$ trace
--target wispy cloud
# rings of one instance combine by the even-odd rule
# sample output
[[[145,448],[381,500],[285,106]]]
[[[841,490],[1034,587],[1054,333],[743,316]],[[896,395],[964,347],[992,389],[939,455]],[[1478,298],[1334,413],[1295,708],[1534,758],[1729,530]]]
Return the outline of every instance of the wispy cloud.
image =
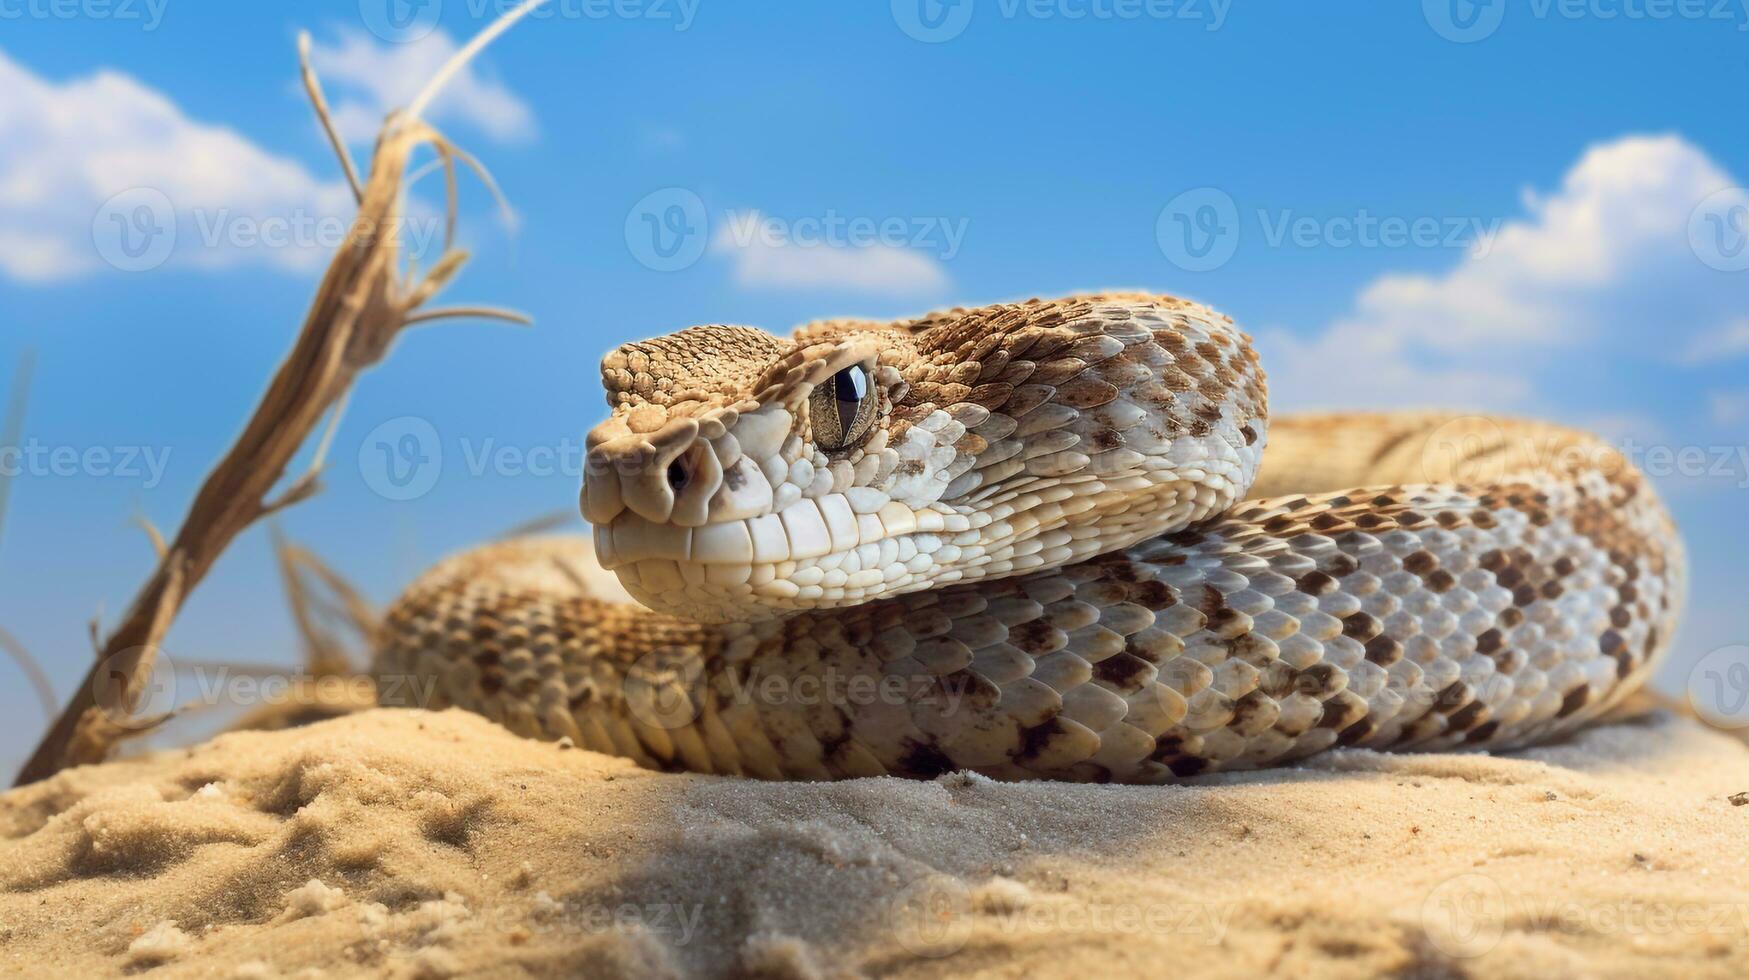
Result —
[[[210,268],[252,263],[303,270],[319,263],[325,254],[313,223],[323,216],[350,216],[353,204],[343,182],[319,180],[299,163],[267,152],[233,131],[189,119],[172,100],[123,73],[107,69],[65,82],[48,81],[0,53],[0,230],[0,274],[23,282],[46,283],[72,279],[106,267],[147,268],[169,261]],[[284,240],[262,241],[261,232],[284,231]]]
[[[1503,227],[1489,249],[1473,251],[1443,275],[1384,275],[1361,290],[1351,312],[1311,336],[1269,331],[1272,401],[1286,407],[1343,407],[1424,404],[1506,409],[1536,407],[1540,393],[1571,372],[1575,359],[1594,367],[1609,358],[1669,359],[1671,352],[1716,353],[1749,350],[1749,325],[1729,317],[1749,300],[1749,280],[1706,264],[1691,241],[1691,217],[1709,196],[1734,182],[1700,150],[1677,136],[1635,136],[1593,147],[1574,164],[1551,195],[1525,194],[1526,216]]]
[[[868,292],[926,293],[942,289],[949,281],[944,269],[932,256],[914,249],[880,241],[852,244],[770,233],[765,217],[755,210],[730,214],[713,235],[710,247],[712,253],[730,260],[733,280],[742,287],[781,290],[820,290],[833,289]],[[945,228],[944,233],[957,248],[952,228]]]
[[[373,140],[387,111],[409,104],[423,86],[458,49],[458,44],[442,29],[405,43],[386,44],[357,29],[340,29],[334,42],[312,42],[311,63],[332,97],[335,122],[345,138],[356,143]],[[469,64],[450,81],[425,115],[435,122],[458,122],[475,127],[489,137],[503,142],[532,138],[536,129],[532,109],[503,84],[484,75],[478,61]]]

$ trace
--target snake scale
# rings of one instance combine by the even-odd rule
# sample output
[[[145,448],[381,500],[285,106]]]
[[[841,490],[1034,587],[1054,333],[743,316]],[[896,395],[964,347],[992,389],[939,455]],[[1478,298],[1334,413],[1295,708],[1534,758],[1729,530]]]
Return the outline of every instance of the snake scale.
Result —
[[[1268,417],[1265,376],[1249,338],[1222,314],[1173,297],[1116,293],[951,310],[900,323],[824,320],[783,339],[745,326],[703,326],[615,350],[601,365],[612,416],[591,432],[580,504],[594,537],[520,538],[450,557],[418,580],[387,613],[375,668],[383,702],[473,709],[520,733],[630,757],[650,767],[784,780],[889,775],[925,778],[964,768],[994,777],[1157,783],[1219,770],[1284,764],[1337,745],[1390,749],[1507,748],[1553,737],[1598,716],[1644,680],[1669,644],[1684,594],[1685,561],[1673,524],[1645,478],[1600,439],[1535,422],[1424,413]],[[1361,354],[1331,367],[1332,384],[1367,367]]]

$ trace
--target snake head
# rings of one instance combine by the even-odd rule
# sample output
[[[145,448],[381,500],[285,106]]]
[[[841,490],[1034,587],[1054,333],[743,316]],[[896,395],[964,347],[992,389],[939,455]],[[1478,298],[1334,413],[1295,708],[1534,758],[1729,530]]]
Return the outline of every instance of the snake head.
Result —
[[[908,322],[827,321],[803,327],[789,340],[737,325],[697,327],[614,350],[601,365],[612,416],[591,432],[581,502],[601,561],[640,603],[705,623],[760,619],[800,610],[848,606],[937,586],[997,577],[1083,560],[1220,512],[1244,495],[1261,458],[1266,420],[1264,381],[1248,340],[1227,319],[1191,303],[1165,297],[1092,296],[948,311]]]

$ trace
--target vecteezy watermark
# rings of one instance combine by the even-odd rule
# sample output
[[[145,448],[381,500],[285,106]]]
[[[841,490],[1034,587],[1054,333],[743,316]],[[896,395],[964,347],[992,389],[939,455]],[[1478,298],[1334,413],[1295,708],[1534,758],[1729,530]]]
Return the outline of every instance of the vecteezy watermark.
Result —
[[[229,665],[184,664],[178,671],[177,690],[190,694],[197,705],[243,708],[306,706],[342,703],[371,703],[380,696],[384,704],[412,707],[430,707],[438,677],[432,675],[395,674],[378,677],[333,674],[313,675],[305,673],[265,674],[234,670]]]
[[[1206,31],[1219,30],[1224,24],[1233,0],[890,0],[891,14],[898,27],[909,37],[927,43],[940,43],[959,37],[970,23],[979,2],[996,11],[1001,19],[1009,21],[1020,19],[1066,21],[1176,21],[1196,24]]]
[[[666,25],[676,32],[688,31],[695,21],[701,0],[549,0],[545,4],[531,11],[527,16],[532,20],[606,20],[645,21]],[[495,19],[514,10],[523,0],[463,0],[471,17],[477,19]]]
[[[1251,215],[1257,223],[1264,247],[1354,249],[1451,248],[1487,253],[1504,220],[1470,216],[1378,215],[1363,207],[1351,214],[1317,216],[1302,214],[1290,208],[1255,208]],[[1242,240],[1242,211],[1231,195],[1216,187],[1201,187],[1179,193],[1164,206],[1156,219],[1156,240],[1164,256],[1185,271],[1204,272],[1221,267],[1234,256]]]
[[[826,248],[851,250],[881,248],[903,250],[951,261],[964,244],[970,219],[944,216],[877,216],[844,214],[834,209],[796,216],[771,216],[755,210],[730,210],[715,217],[699,194],[683,187],[668,187],[646,194],[627,211],[622,232],[629,252],[639,263],[656,272],[675,272],[696,264],[713,241],[736,250],[758,250]]]
[[[1668,444],[1642,444],[1632,439],[1626,439],[1614,446],[1627,460],[1643,472],[1655,478],[1678,478],[1690,480],[1708,480],[1733,483],[1735,489],[1749,489],[1749,445],[1707,444],[1672,445]]]
[[[1503,220],[1458,216],[1414,216],[1376,215],[1362,207],[1353,214],[1318,217],[1296,214],[1291,208],[1274,211],[1259,208],[1257,215],[1267,247],[1328,248],[1429,248],[1472,249],[1486,255]]]
[[[433,702],[436,676],[388,675],[379,678],[357,675],[255,672],[226,665],[178,660],[160,648],[135,647],[108,656],[91,677],[93,702],[104,712],[109,723],[125,730],[142,731],[153,727],[170,714],[193,707],[256,708],[370,702],[379,694],[387,705],[428,708]],[[152,668],[143,674],[138,666],[149,659]]]
[[[945,957],[958,952],[968,940],[974,919],[971,890],[957,878],[938,874],[927,874],[903,889],[887,907],[888,931],[908,952],[925,957]]]
[[[157,268],[171,258],[179,243],[211,251],[282,250],[332,251],[348,241],[384,240],[413,255],[423,254],[441,241],[447,227],[443,216],[425,213],[403,214],[387,223],[313,212],[297,206],[279,213],[247,213],[226,207],[178,209],[163,191],[148,186],[119,191],[101,204],[94,215],[91,228],[93,246],[104,261],[121,272],[140,272]]]
[[[369,31],[381,39],[393,43],[408,43],[420,40],[435,30],[447,3],[451,11],[463,11],[472,21],[495,20],[519,6],[522,0],[359,0],[360,16]],[[550,0],[527,14],[528,19],[649,21],[669,25],[676,32],[689,30],[695,20],[701,0]]]
[[[446,220],[440,215],[401,215],[391,222],[378,223],[366,218],[311,213],[297,208],[283,214],[255,215],[237,212],[228,208],[192,209],[190,215],[200,246],[204,248],[260,249],[311,249],[332,250],[347,242],[386,241],[408,254],[421,254],[440,241],[446,230]]]
[[[169,0],[0,0],[0,22],[15,20],[83,20],[117,22],[138,22],[144,32],[154,31],[161,25]]]
[[[1432,483],[1458,482],[1479,485],[1501,481],[1507,473],[1533,469],[1548,472],[1576,472],[1592,468],[1613,473],[1626,463],[1655,479],[1678,479],[1731,484],[1734,489],[1749,489],[1749,444],[1678,444],[1646,442],[1627,437],[1613,442],[1601,439],[1577,439],[1552,429],[1523,429],[1484,415],[1451,417],[1427,436],[1420,446],[1422,477]],[[1414,451],[1413,443],[1404,443],[1402,451]]]
[[[1715,727],[1733,730],[1749,727],[1749,645],[1730,645],[1713,650],[1701,659],[1690,672],[1687,685],[1688,700],[1695,711],[1706,722]]]
[[[1749,30],[1749,20],[1743,0],[1530,0],[1512,6],[1514,18],[1527,15],[1536,20],[1658,21],[1679,20],[1731,23],[1740,31]],[[1506,19],[1509,0],[1422,0],[1424,18],[1439,36],[1455,43],[1471,43],[1483,40],[1497,32]]]
[[[1687,231],[1691,251],[1707,266],[1722,272],[1739,272],[1749,269],[1749,192],[1741,187],[1727,187],[1714,192],[1700,202],[1690,215]]]
[[[442,11],[442,0],[359,0],[360,17],[368,30],[380,39],[392,43],[410,43],[424,38],[436,28]]]
[[[1497,30],[1504,17],[1506,0],[1423,0],[1422,5],[1424,18],[1434,31],[1447,40],[1459,43],[1469,43],[1485,39]]]
[[[1441,952],[1456,959],[1484,956],[1498,946],[1508,926],[1528,934],[1646,936],[1667,935],[1708,935],[1742,942],[1749,933],[1749,904],[1737,902],[1681,902],[1633,898],[1589,900],[1577,898],[1531,896],[1510,892],[1489,874],[1473,872],[1452,876],[1431,889],[1421,906],[1421,924],[1430,943]]]
[[[91,228],[94,247],[103,260],[120,271],[137,272],[156,268],[169,258],[177,240],[177,220],[175,210],[168,196],[156,188],[140,187],[122,191],[105,200],[94,215]]]
[[[567,437],[549,442],[522,444],[503,441],[493,436],[460,436],[448,450],[433,423],[416,415],[392,418],[374,427],[358,444],[357,463],[362,479],[373,492],[392,501],[409,501],[423,496],[433,489],[449,463],[459,459],[464,473],[470,477],[582,479],[587,465],[588,449],[584,439]]]
[[[1201,187],[1183,192],[1171,199],[1160,212],[1156,222],[1156,240],[1162,252],[1173,264],[1186,271],[1201,272],[1218,268],[1231,259],[1237,248],[1240,234],[1238,208],[1231,196],[1215,187]]]
[[[798,247],[862,248],[881,247],[915,250],[950,262],[955,257],[964,241],[970,219],[936,216],[875,218],[843,215],[829,208],[822,215],[779,218],[753,211],[729,212],[725,223],[727,241],[739,248],[758,246],[771,248]]]
[[[970,22],[974,9],[974,0],[891,0],[890,8],[894,21],[905,34],[916,40],[928,43],[938,43],[950,40],[962,34]]]
[[[385,421],[371,430],[360,443],[357,456],[359,471],[365,483],[372,491],[389,500],[406,501],[422,497],[434,487],[442,472],[443,460],[442,445],[435,428],[427,419],[411,416],[403,416]]]
[[[658,650],[640,657],[623,676],[622,695],[631,714],[645,725],[671,731],[691,725],[702,714],[707,698],[717,704],[763,708],[866,707],[881,705],[931,711],[942,718],[954,715],[974,684],[964,674],[952,675],[847,672],[831,664],[814,671],[791,674],[772,672],[756,667],[745,673],[730,670],[707,678],[701,659],[681,651]]]
[[[699,934],[705,910],[704,903],[624,902],[612,905],[592,903],[575,896],[555,899],[543,890],[535,894],[532,916],[526,916],[514,905],[499,905],[494,913],[504,915],[507,931],[526,930],[532,933],[555,932],[599,934],[608,930],[643,930],[665,937],[674,946],[685,947]]]
[[[645,267],[657,272],[672,272],[690,267],[701,258],[710,240],[710,217],[704,201],[694,191],[678,187],[670,187],[651,192],[639,200],[628,212],[624,224],[624,238],[629,251]]]
[[[1505,892],[1493,878],[1479,873],[1468,873],[1449,878],[1431,890],[1422,903],[1421,920],[1424,933],[1435,948],[1449,956],[1465,958],[1480,956],[1493,949],[1503,935],[1507,913]]]
[[[32,437],[16,445],[0,445],[0,477],[113,479],[137,481],[143,490],[152,490],[160,484],[170,461],[172,447],[135,445],[89,446],[53,445]]]
[[[1214,903],[1153,901],[1120,902],[1088,901],[1057,895],[1037,896],[1020,883],[1002,878],[975,885],[945,874],[928,873],[903,888],[884,908],[886,932],[913,955],[938,958],[954,954],[966,945],[975,926],[1005,935],[1072,934],[1081,936],[1135,934],[1170,936],[1207,946],[1220,945],[1228,932],[1233,906]]]
[[[91,676],[93,702],[103,713],[108,724],[125,731],[142,731],[152,727],[178,707],[177,668],[170,656],[157,647],[134,647],[106,656]],[[141,674],[138,665],[149,660],[152,664],[151,671]]]

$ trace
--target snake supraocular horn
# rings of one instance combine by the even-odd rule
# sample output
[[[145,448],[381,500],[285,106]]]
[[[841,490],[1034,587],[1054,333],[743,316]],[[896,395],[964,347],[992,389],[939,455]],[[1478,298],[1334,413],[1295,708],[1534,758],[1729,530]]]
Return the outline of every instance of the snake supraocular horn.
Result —
[[[390,610],[376,668],[383,702],[469,707],[531,737],[559,738],[661,767],[782,779],[976,771],[992,776],[1144,782],[1290,761],[1336,745],[1436,749],[1517,746],[1592,719],[1640,683],[1669,643],[1683,595],[1680,539],[1648,483],[1619,453],[1593,437],[1533,422],[1432,413],[1268,417],[1265,377],[1249,339],[1224,316],[1174,297],[1116,293],[952,310],[905,322],[820,321],[783,340],[750,327],[704,326],[617,349],[601,365],[612,416],[591,433],[580,505],[594,536],[504,541],[448,559],[423,577]]]

